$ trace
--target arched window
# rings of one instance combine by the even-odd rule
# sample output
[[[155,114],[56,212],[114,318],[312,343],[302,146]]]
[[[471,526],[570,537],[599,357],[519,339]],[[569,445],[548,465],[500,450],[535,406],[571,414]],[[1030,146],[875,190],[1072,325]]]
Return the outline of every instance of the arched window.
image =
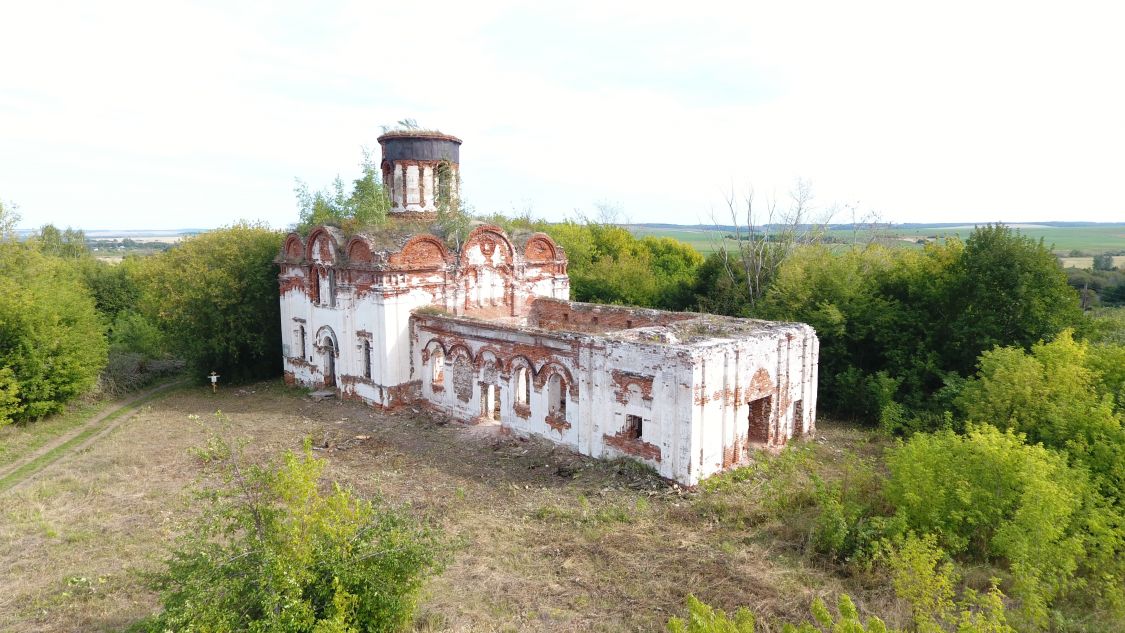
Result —
[[[524,405],[528,405],[530,400],[530,387],[529,372],[526,367],[519,367],[516,372],[516,388],[515,392],[516,398],[516,404]]]
[[[435,349],[431,356],[431,382],[435,385],[444,385],[444,355],[441,349],[440,349]]]
[[[557,372],[549,378],[548,385],[549,411],[553,414],[564,415],[566,411],[566,382]]]

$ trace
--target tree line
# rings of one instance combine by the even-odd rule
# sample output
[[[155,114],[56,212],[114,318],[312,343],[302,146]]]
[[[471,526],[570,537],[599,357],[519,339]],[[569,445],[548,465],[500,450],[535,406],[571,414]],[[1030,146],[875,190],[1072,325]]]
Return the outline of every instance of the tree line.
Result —
[[[212,370],[236,380],[277,375],[280,364],[276,269],[271,266],[281,244],[280,233],[258,225],[242,224],[192,237],[163,253],[147,257],[128,257],[116,265],[93,258],[81,230],[60,230],[49,223],[21,242],[13,230],[19,217],[14,204],[0,204],[0,424],[31,422],[60,410],[77,397],[93,393],[114,396],[140,387],[187,364],[191,375],[199,381]]]

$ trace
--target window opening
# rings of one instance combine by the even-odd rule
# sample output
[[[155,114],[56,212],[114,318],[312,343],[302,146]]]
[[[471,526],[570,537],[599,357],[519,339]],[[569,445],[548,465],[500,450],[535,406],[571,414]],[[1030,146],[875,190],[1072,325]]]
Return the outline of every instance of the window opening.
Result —
[[[304,326],[300,324],[299,329],[299,344],[301,353],[300,355],[303,361],[306,355],[306,334]]]
[[[804,433],[803,400],[796,400],[794,407],[794,419],[793,423],[794,435],[800,435]]]
[[[314,267],[310,269],[310,284],[309,282],[310,298],[311,302],[315,305],[319,305],[320,301],[320,267]]]
[[[432,366],[431,371],[431,380],[434,385],[442,385],[444,382],[444,353],[439,349],[434,351],[431,357],[431,362]]]
[[[565,415],[566,409],[566,382],[556,373],[551,376],[548,385],[549,409],[551,414]]]
[[[516,394],[516,403],[523,405],[529,404],[530,398],[530,388],[529,373],[527,368],[522,367],[517,369]]]
[[[643,420],[641,416],[628,414],[626,418],[625,432],[626,436],[632,439],[641,439],[643,432]]]
[[[370,379],[372,374],[371,363],[372,359],[371,346],[370,340],[364,339],[363,343],[364,365],[364,376],[366,379]]]

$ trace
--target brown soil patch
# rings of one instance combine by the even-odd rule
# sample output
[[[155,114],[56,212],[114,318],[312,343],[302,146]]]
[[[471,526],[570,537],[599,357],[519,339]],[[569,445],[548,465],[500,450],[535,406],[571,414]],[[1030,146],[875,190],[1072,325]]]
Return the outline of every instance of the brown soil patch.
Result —
[[[312,402],[277,381],[213,394],[206,388],[179,391],[142,408],[85,451],[47,469],[20,490],[0,494],[0,626],[0,631],[111,631],[124,627],[158,608],[156,596],[146,589],[138,572],[157,568],[175,537],[188,527],[193,511],[190,490],[201,470],[187,449],[202,445],[216,427],[214,412],[221,409],[229,421],[229,434],[249,439],[248,455],[261,457],[296,448],[309,436],[330,463],[327,474],[367,496],[377,496],[441,527],[455,548],[450,566],[426,586],[415,625],[421,631],[585,631],[662,630],[669,615],[681,613],[688,592],[728,610],[743,604],[766,616],[804,617],[815,594],[830,596],[841,586],[829,573],[810,566],[745,529],[714,524],[693,508],[699,495],[670,487],[630,462],[603,462],[584,458],[541,441],[524,441],[501,435],[497,427],[465,427],[412,409],[386,416],[354,402]]]

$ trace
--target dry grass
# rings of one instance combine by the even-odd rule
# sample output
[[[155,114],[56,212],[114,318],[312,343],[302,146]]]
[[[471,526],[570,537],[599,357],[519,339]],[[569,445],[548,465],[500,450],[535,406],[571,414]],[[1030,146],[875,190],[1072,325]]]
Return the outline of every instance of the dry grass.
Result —
[[[230,420],[229,433],[251,439],[247,452],[260,457],[299,447],[303,438],[347,449],[319,451],[330,462],[328,474],[368,496],[379,496],[441,526],[455,548],[452,564],[426,587],[416,622],[417,630],[488,631],[661,630],[669,615],[680,613],[688,592],[726,609],[745,604],[764,616],[803,618],[813,597],[849,590],[864,604],[863,589],[795,556],[793,548],[764,539],[755,529],[721,524],[697,509],[702,495],[667,486],[631,462],[608,463],[583,458],[541,441],[524,441],[498,435],[495,428],[443,424],[413,410],[387,417],[355,403],[312,402],[275,382],[213,395],[203,389],[181,391],[146,406],[91,449],[56,463],[30,484],[0,499],[0,631],[114,631],[155,610],[158,604],[138,572],[155,569],[193,514],[189,489],[201,471],[187,448],[202,445],[215,427],[213,412],[220,408]],[[842,441],[859,441],[860,431],[842,431]]]

